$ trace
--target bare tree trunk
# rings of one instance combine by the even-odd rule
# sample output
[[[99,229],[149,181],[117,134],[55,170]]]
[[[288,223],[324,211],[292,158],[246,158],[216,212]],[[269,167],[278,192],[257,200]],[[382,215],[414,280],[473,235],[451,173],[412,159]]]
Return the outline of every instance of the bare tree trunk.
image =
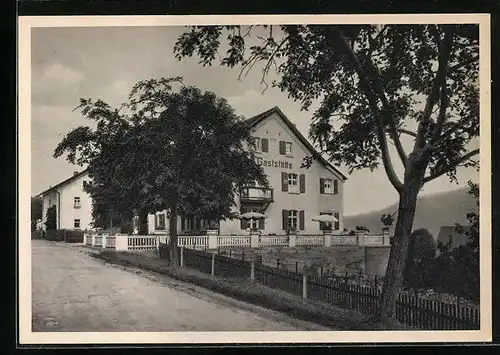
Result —
[[[169,236],[170,256],[171,266],[175,267],[179,266],[179,258],[177,246],[177,219],[178,215],[177,208],[177,197],[173,197],[170,207],[169,228]]]
[[[403,277],[409,246],[409,239],[413,223],[418,194],[421,188],[424,174],[411,172],[406,174],[404,186],[399,198],[398,216],[395,228],[394,239],[391,249],[384,281],[382,293],[378,310],[371,322],[390,325],[394,320],[396,304],[402,285]]]
[[[138,234],[141,235],[147,235],[148,233],[148,211],[146,210],[141,210],[139,213],[139,223]]]

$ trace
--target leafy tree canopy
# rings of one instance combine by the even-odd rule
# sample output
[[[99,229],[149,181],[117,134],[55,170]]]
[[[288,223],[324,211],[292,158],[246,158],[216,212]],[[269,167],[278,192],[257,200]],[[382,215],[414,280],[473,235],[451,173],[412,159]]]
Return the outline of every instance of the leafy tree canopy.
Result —
[[[87,164],[92,183],[86,188],[102,211],[112,209],[130,217],[135,213],[145,214],[171,208],[174,202],[176,213],[199,216],[209,219],[218,219],[232,217],[231,210],[235,194],[240,186],[255,180],[267,187],[267,179],[261,167],[256,164],[253,149],[244,149],[251,143],[250,128],[225,100],[210,92],[203,92],[196,88],[182,84],[181,78],[163,78],[138,82],[133,88],[127,103],[115,109],[100,100],[82,99],[79,107],[85,117],[96,122],[96,128],[79,127],[68,133],[56,148],[54,156],[58,157],[66,153],[69,162],[79,164]],[[176,83],[181,89],[174,89]]]
[[[229,67],[239,66],[243,75],[258,63],[262,64],[263,83],[270,70],[275,70],[280,77],[271,84],[287,93],[290,98],[301,103],[303,109],[308,110],[313,103],[319,102],[319,106],[312,114],[310,136],[318,147],[337,164],[347,166],[350,171],[366,168],[373,170],[382,163],[388,179],[400,196],[397,218],[381,301],[373,322],[385,321],[394,316],[398,292],[401,286],[418,195],[424,184],[445,175],[456,182],[456,171],[459,166],[478,167],[478,161],[472,159],[479,153],[479,149],[470,149],[472,141],[479,136],[479,26],[471,24],[438,25],[434,24],[419,25],[296,25],[262,26],[267,33],[256,40],[252,36],[253,26],[195,26],[180,36],[174,48],[177,58],[198,56],[202,65],[212,65],[224,41],[228,49],[222,56],[220,64]],[[395,146],[396,158],[405,170],[403,176],[397,175],[389,145]],[[403,137],[410,142],[404,145]]]

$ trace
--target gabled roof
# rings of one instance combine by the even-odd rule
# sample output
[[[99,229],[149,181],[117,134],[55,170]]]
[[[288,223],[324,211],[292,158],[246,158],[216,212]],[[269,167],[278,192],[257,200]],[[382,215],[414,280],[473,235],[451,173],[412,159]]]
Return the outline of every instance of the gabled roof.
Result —
[[[320,163],[329,168],[332,169],[341,176],[344,181],[348,178],[321,155],[304,136],[288,118],[277,106],[276,106],[272,108],[246,120],[245,122],[249,123],[252,127],[257,125],[260,122],[274,113],[281,117],[287,126],[301,142],[303,144],[310,150],[314,158],[316,158]]]
[[[442,226],[440,230],[439,235],[437,241],[442,243],[446,245],[451,241],[451,247],[452,249],[459,246],[464,245],[469,241],[469,239],[465,232],[468,232],[469,228],[468,226],[463,226],[464,233],[460,233],[456,231],[455,226]]]
[[[38,196],[42,196],[50,192],[54,191],[58,188],[64,185],[69,183],[87,173],[87,169],[84,169],[84,170],[80,172],[77,174],[75,174],[69,178],[68,178],[54,186],[53,186],[46,190],[38,194]]]

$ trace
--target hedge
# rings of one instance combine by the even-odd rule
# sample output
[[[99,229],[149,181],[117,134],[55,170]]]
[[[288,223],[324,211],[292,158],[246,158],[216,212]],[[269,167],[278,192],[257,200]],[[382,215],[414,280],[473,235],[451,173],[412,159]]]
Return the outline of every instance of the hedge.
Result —
[[[47,230],[46,234],[45,239],[53,241],[63,241],[69,243],[83,243],[84,233],[83,231],[73,230],[60,229],[58,230]]]

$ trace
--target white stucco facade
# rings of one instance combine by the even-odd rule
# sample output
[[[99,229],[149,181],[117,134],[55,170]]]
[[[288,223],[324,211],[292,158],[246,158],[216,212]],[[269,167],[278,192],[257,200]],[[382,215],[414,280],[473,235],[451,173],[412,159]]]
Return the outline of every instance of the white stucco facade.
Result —
[[[254,126],[252,136],[258,139],[257,159],[267,173],[272,193],[272,198],[259,199],[258,196],[270,196],[270,191],[265,192],[257,188],[248,190],[250,195],[256,198],[237,198],[233,210],[242,213],[251,210],[264,213],[267,217],[262,223],[254,222],[253,227],[258,228],[263,235],[269,234],[284,235],[292,220],[296,217],[295,228],[299,234],[317,234],[322,232],[319,223],[311,219],[320,214],[326,213],[335,215],[340,222],[333,225],[332,234],[340,234],[343,230],[343,186],[346,179],[340,172],[323,160],[314,160],[309,168],[301,168],[304,157],[312,156],[315,152],[308,147],[290,127],[290,121],[278,110],[270,110],[269,115],[258,120]],[[247,232],[248,224],[236,219],[221,221],[219,225],[219,235],[235,235]],[[165,210],[149,217],[149,233],[168,233],[168,221]],[[186,228],[185,222],[178,218],[178,234],[193,232],[193,228]],[[201,229],[209,229],[205,225],[201,221]],[[324,188],[325,181],[330,189]]]
[[[75,173],[72,177],[45,191],[40,194],[43,200],[42,211],[42,220],[44,228],[47,217],[47,212],[48,208],[54,205],[56,206],[56,223],[57,229],[79,230],[83,230],[92,228],[92,201],[90,195],[83,190],[83,185],[91,180],[85,171],[80,173]]]

